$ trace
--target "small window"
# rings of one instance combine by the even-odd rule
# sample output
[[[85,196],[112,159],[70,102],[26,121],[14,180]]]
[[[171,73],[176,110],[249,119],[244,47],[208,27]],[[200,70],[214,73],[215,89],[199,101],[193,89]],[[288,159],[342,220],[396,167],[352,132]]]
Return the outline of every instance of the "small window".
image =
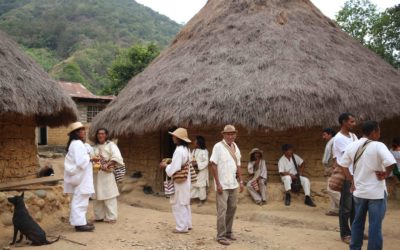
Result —
[[[87,109],[87,122],[91,122],[92,120],[103,108],[102,106],[88,106]]]

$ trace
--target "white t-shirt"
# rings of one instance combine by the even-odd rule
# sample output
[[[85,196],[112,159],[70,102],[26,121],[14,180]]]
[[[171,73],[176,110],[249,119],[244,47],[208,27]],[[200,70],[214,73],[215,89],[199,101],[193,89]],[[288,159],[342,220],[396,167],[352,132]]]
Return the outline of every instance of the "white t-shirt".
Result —
[[[293,175],[296,175],[297,173],[296,168],[292,159],[292,158],[289,159],[284,155],[279,159],[278,164],[279,173],[288,172]],[[298,167],[304,162],[302,158],[295,154],[293,154]]]
[[[339,132],[335,135],[333,143],[333,158],[336,159],[337,162],[339,162],[344,153],[347,146],[353,142],[358,140],[356,135],[355,134],[350,132],[350,136],[348,137],[340,132]],[[353,169],[352,164],[349,168],[350,173],[353,174]]]
[[[355,190],[352,194],[356,197],[366,199],[383,199],[386,191],[386,185],[385,180],[378,180],[375,171],[385,171],[386,167],[396,164],[396,161],[384,143],[373,141],[367,145],[365,150],[358,161],[355,167],[354,178]],[[340,166],[347,168],[354,163],[354,158],[359,147],[363,145],[368,140],[365,138],[361,138],[361,139],[348,145],[344,154],[338,162]]]
[[[235,148],[235,154],[237,159],[236,163],[231,155],[228,150],[224,145],[222,141],[214,145],[210,159],[210,163],[211,161],[217,165],[218,175],[219,181],[223,189],[223,190],[230,189],[234,189],[239,187],[236,177],[237,167],[240,167],[240,163],[241,155],[238,147],[234,142]],[[215,185],[215,179],[214,182]],[[216,189],[216,184],[215,187]]]

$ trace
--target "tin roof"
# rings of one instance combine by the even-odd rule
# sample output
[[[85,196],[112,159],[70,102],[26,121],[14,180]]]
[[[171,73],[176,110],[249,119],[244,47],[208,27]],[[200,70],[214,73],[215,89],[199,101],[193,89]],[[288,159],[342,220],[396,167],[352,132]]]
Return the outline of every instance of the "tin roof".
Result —
[[[67,94],[73,98],[88,99],[108,100],[110,101],[112,100],[116,97],[112,95],[106,96],[99,96],[95,95],[91,92],[83,85],[80,83],[61,81],[59,81],[59,83],[62,88]]]

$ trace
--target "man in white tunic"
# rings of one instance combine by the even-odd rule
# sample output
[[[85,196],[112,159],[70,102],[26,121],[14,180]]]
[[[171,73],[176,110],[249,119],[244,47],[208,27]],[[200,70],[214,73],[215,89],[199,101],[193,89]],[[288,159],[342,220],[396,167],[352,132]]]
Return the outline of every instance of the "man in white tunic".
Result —
[[[333,144],[334,140],[335,132],[332,128],[325,128],[322,133],[322,137],[327,143],[325,147],[324,154],[323,153],[322,163],[324,167],[324,176],[329,177],[330,177],[333,171],[334,160],[333,159]],[[331,202],[331,207],[329,211],[325,213],[326,215],[331,216],[337,216],[339,215],[340,193],[341,192],[331,190],[327,182],[327,194],[329,195]]]
[[[302,158],[301,158],[293,152],[293,146],[289,144],[284,144],[282,147],[283,155],[278,162],[278,166],[280,175],[286,192],[285,197],[285,205],[289,206],[291,201],[291,197],[290,193],[291,189],[291,185],[294,180],[300,178],[300,182],[305,194],[305,204],[312,207],[316,206],[312,200],[310,196],[310,182],[308,178],[303,176],[304,166],[304,162]]]
[[[237,195],[237,189],[240,184],[240,192],[242,192],[244,187],[240,169],[240,162],[241,156],[239,148],[234,141],[235,141],[237,135],[237,131],[233,125],[226,125],[222,132],[223,140],[214,145],[210,159],[216,192],[217,214],[217,241],[223,245],[230,245],[230,241],[234,241],[236,239],[232,232],[232,227],[236,209]]]
[[[86,139],[86,134],[85,127],[80,122],[76,122],[70,125],[68,134],[70,138],[67,147],[68,152],[65,159],[64,166],[64,192],[72,194],[70,217],[70,221],[71,225],[75,226],[76,231],[93,231],[94,227],[92,224],[87,223],[86,216],[90,196],[94,193],[93,178],[93,171],[90,159],[91,147],[87,144],[84,143]]]
[[[248,181],[247,186],[248,191],[253,199],[258,205],[262,205],[266,203],[266,190],[267,170],[266,163],[264,159],[262,159],[263,151],[257,148],[253,148],[250,152],[250,160],[248,164],[248,174],[253,177]],[[258,188],[258,190],[255,190],[254,185],[255,181]]]
[[[355,216],[351,230],[351,237],[350,250],[360,250],[363,244],[365,221],[368,212],[369,220],[369,236],[367,249],[379,250],[383,249],[382,222],[385,215],[387,199],[387,193],[385,179],[396,165],[396,161],[386,146],[382,143],[377,141],[380,137],[380,129],[377,121],[367,121],[362,125],[363,138],[348,145],[345,150],[344,154],[338,162],[338,165],[342,167],[347,178],[352,184],[352,188],[354,198]],[[354,176],[352,176],[349,170],[349,166],[353,166],[353,170]]]
[[[96,221],[104,221],[110,223],[115,223],[118,217],[118,211],[117,198],[119,194],[113,169],[120,166],[124,166],[123,158],[117,146],[114,142],[108,140],[108,129],[101,128],[96,131],[96,143],[93,148],[93,152],[95,157],[101,158],[100,163],[102,169],[95,171],[93,177],[94,181],[95,193],[92,198],[94,202],[93,206]]]
[[[173,233],[188,233],[188,231],[192,229],[192,224],[190,202],[190,190],[191,182],[190,171],[188,171],[187,177],[185,181],[181,183],[174,182],[174,188],[175,192],[170,198],[170,203],[172,207],[172,211],[175,218],[176,223],[176,227]],[[190,153],[187,144],[191,142],[188,137],[187,130],[183,128],[178,128],[173,133],[169,132],[172,136],[174,142],[177,146],[174,152],[171,163],[168,165],[164,162],[160,162],[160,167],[165,169],[167,175],[171,177],[178,171],[189,161]]]
[[[201,136],[197,136],[195,141],[196,147],[191,154],[192,165],[198,169],[197,177],[197,181],[194,183],[192,183],[191,192],[191,199],[199,198],[200,202],[198,206],[202,206],[205,202],[207,198],[207,188],[209,180],[208,169],[209,161],[208,156],[208,152],[205,145],[205,139]]]

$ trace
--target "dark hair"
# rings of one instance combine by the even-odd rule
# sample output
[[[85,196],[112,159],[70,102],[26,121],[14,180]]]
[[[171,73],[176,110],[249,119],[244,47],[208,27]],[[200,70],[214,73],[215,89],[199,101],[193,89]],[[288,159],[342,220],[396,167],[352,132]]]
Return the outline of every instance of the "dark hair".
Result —
[[[330,128],[325,128],[324,130],[323,128],[323,133],[326,133],[332,136],[333,138],[335,136],[336,132],[334,129]]]
[[[178,142],[177,145],[180,146],[188,147],[189,143],[177,137],[176,137]]]
[[[363,135],[368,136],[374,131],[378,130],[379,129],[379,125],[377,121],[366,121],[362,126],[362,131]]]
[[[69,138],[66,148],[66,152],[68,152],[69,148],[70,145],[73,140],[79,140],[80,138],[79,139],[79,135],[78,131],[81,129],[76,129],[78,130],[75,130],[71,132],[70,131]]]
[[[343,122],[348,121],[350,117],[354,117],[354,115],[350,113],[346,112],[344,113],[343,113],[339,116],[338,120],[340,125],[344,124],[343,123]]]
[[[394,139],[393,137],[392,143],[392,147],[396,147],[400,146],[400,137],[395,137]]]
[[[202,136],[196,136],[196,140],[198,145],[200,149],[206,149],[205,138]]]
[[[289,144],[283,144],[282,147],[282,151],[285,152],[289,150],[289,149],[293,149],[295,147],[293,145]]]
[[[105,133],[107,137],[106,139],[108,139],[109,132],[108,131],[106,128],[99,128],[96,130],[95,139],[95,144],[98,144],[99,142],[97,136],[99,132],[99,131],[103,130]]]

